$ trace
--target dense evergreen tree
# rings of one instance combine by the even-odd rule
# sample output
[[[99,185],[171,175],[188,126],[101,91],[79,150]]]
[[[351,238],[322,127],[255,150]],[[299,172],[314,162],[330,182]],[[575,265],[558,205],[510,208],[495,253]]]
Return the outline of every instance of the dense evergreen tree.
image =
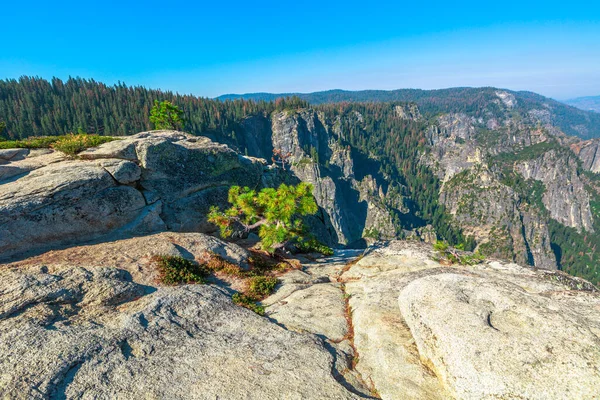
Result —
[[[83,132],[117,136],[129,135],[153,128],[149,118],[155,100],[170,102],[184,111],[183,117],[185,121],[184,130],[193,134],[210,133],[231,137],[238,128],[238,122],[248,115],[269,114],[273,111],[308,106],[306,102],[297,98],[283,99],[273,102],[236,100],[223,102],[189,95],[174,94],[173,92],[147,89],[143,87],[130,87],[121,83],[111,86],[91,80],[72,78],[64,82],[56,77],[50,82],[41,78],[23,77],[18,80],[0,80],[0,120],[6,122],[5,138],[14,139],[21,139],[32,136],[58,135],[75,132]]]
[[[182,116],[183,112],[180,108],[174,105],[169,101],[167,100],[160,102],[156,99],[150,113],[150,122],[154,125],[155,129],[161,129],[174,130],[181,129],[184,123]]]
[[[233,236],[237,227],[247,232],[257,228],[263,249],[272,252],[285,246],[290,240],[301,237],[303,231],[302,226],[302,221],[300,217],[315,214],[318,209],[312,193],[312,184],[300,183],[296,186],[290,186],[283,184],[278,188],[264,188],[258,193],[250,188],[230,187],[228,199],[232,206],[224,212],[220,211],[217,206],[212,207],[209,216],[209,220],[220,228],[221,235],[225,237]]]

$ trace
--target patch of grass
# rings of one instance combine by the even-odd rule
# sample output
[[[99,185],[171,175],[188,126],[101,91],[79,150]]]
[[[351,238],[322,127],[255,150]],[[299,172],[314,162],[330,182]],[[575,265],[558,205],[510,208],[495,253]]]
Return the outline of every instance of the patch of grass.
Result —
[[[433,246],[435,250],[440,251],[446,251],[449,247],[448,243],[441,241],[438,240]]]
[[[82,134],[68,134],[70,135],[54,136],[31,137],[23,140],[18,140],[0,141],[0,149],[25,148],[31,149],[52,148],[71,156],[74,156],[80,152],[88,148],[97,146],[104,143],[118,139],[112,137],[106,136]]]
[[[259,304],[252,298],[244,294],[240,293],[235,293],[232,297],[232,301],[237,305],[244,307],[253,311],[259,315],[264,316],[265,310],[263,306]]]
[[[179,256],[161,255],[163,256],[155,256],[154,259],[157,264],[159,272],[159,281],[164,284],[171,285],[198,283],[205,283],[208,272],[203,265],[198,264]]]
[[[451,265],[455,264],[466,265],[475,265],[484,261],[485,259],[484,255],[479,252],[470,253],[462,252],[465,246],[464,244],[460,245],[453,249],[451,249],[447,242],[437,241],[433,246],[437,253],[434,259],[443,264]]]
[[[97,135],[77,134],[69,134],[71,135],[66,135],[60,138],[51,144],[51,147],[56,150],[60,151],[70,156],[74,156],[90,147],[95,147],[101,144],[116,140],[115,138]]]
[[[227,261],[215,253],[207,252],[202,257],[203,266],[210,272],[218,272],[225,275],[243,280],[245,288],[242,292],[236,293],[231,297],[234,304],[250,309],[260,315],[264,315],[265,311],[264,307],[257,302],[272,294],[278,282],[277,278],[269,275],[274,271],[283,272],[292,268],[290,264],[286,262],[276,262],[273,258],[258,252],[253,252],[249,259],[250,270],[243,270],[240,266]]]
[[[270,256],[266,254],[262,253],[258,251],[251,251],[251,255],[248,261],[254,271],[258,274],[263,274],[271,270],[276,267],[278,263]]]
[[[12,140],[0,141],[0,149],[28,148],[28,149],[51,148],[49,147],[61,137],[59,136],[47,136],[43,137],[32,137],[22,140]]]
[[[250,278],[246,294],[250,297],[255,299],[260,300],[272,294],[278,282],[278,279],[274,277],[262,276],[256,276],[251,278]]]
[[[333,249],[327,246],[319,241],[315,238],[311,238],[306,240],[300,241],[296,244],[296,246],[300,253],[312,253],[314,252],[319,253],[325,256],[332,256],[334,253]]]

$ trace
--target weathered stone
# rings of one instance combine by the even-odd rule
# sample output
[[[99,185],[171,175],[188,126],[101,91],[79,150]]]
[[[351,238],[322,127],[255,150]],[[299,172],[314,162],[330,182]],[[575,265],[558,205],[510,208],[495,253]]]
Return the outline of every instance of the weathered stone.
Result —
[[[546,296],[533,296],[510,281],[448,273],[416,279],[402,290],[398,299],[402,314],[416,342],[422,362],[429,365],[453,396],[463,399],[503,398],[556,399],[574,398],[589,399],[597,397],[600,384],[600,318],[596,315],[583,316],[579,311]],[[595,306],[600,307],[600,299],[596,299]]]
[[[61,152],[54,152],[44,149],[39,150],[30,150],[24,159],[20,159],[20,157],[16,160],[10,159],[0,164],[0,184],[5,184],[7,180],[13,180],[25,175],[34,170],[48,165],[53,163],[65,160],[66,158]]]
[[[160,255],[180,256],[187,259],[200,261],[204,260],[206,252],[214,253],[226,260],[245,269],[249,268],[248,261],[249,253],[241,247],[201,233],[185,233],[164,232],[151,235],[71,247],[65,249],[51,251],[43,254],[10,264],[13,268],[27,268],[39,265],[44,265],[50,268],[55,268],[65,265],[99,265],[127,270],[133,277],[136,282],[148,285],[154,285],[157,278],[153,256]]]
[[[0,305],[0,395],[9,398],[166,398],[277,399],[284,398],[305,399],[347,399],[358,398],[337,382],[331,374],[333,357],[314,336],[290,332],[247,310],[236,306],[218,288],[207,286],[185,286],[159,289],[138,299],[146,290],[141,286],[131,282],[122,271],[111,269],[88,269],[80,268],[48,273],[44,271],[0,271]]]
[[[100,163],[111,175],[118,183],[123,184],[129,184],[133,183],[137,181],[141,178],[141,170],[139,166],[133,162],[129,161],[117,161],[111,160]]]
[[[583,168],[595,173],[600,173],[600,140],[596,139],[595,140],[591,140],[577,143],[570,146],[571,148],[579,157],[581,159]]]
[[[205,137],[195,137],[174,131],[145,132],[101,145],[80,154],[81,160],[66,160],[62,153],[46,150],[43,156],[32,150],[26,158],[0,166],[0,210],[0,256],[5,257],[28,250],[90,240],[105,236],[145,234],[167,229],[178,231],[196,231],[209,232],[215,229],[206,219],[210,206],[227,204],[227,190],[233,185],[256,187],[260,181],[264,163],[240,155],[225,145],[217,144]]]
[[[495,261],[468,267],[444,267],[431,259],[433,253],[430,246],[412,242],[395,241],[370,250],[342,276],[350,302],[354,332],[354,343],[359,359],[357,369],[365,381],[371,381],[383,399],[410,398],[422,399],[441,398],[563,398],[567,397],[592,398],[599,379],[600,353],[598,345],[600,333],[597,312],[600,302],[597,292],[582,292],[585,283],[564,281],[560,272],[537,271]],[[488,325],[489,314],[492,327]]]
[[[22,178],[10,183],[0,185],[0,255],[7,256],[13,253],[48,245],[93,239],[127,224],[146,206],[143,197],[136,189],[126,186],[119,186],[105,169],[90,162],[65,161],[37,169]]]
[[[29,149],[15,148],[17,149],[0,149],[0,160],[1,162],[5,162],[10,160],[14,161],[18,159],[22,159],[26,157],[29,153]]]
[[[334,341],[340,341],[345,338],[348,333],[348,328],[345,316],[345,305],[342,291],[334,284],[323,283],[313,285],[305,289],[295,291],[284,299],[268,308],[267,316],[275,320],[280,324],[291,330],[303,332],[308,332],[323,336]]]
[[[79,157],[83,159],[118,159],[134,161],[137,160],[137,156],[135,148],[136,138],[134,137],[128,137],[120,140],[117,140],[105,143],[100,146],[88,149],[78,154]]]

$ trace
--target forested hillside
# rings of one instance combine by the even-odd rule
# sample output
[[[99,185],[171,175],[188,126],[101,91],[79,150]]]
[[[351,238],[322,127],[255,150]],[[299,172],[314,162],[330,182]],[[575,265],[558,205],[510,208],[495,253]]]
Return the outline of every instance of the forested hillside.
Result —
[[[422,113],[429,116],[450,112],[463,112],[470,116],[481,117],[483,110],[497,114],[501,112],[500,106],[494,110],[489,109],[490,102],[498,101],[495,94],[499,89],[491,88],[456,88],[433,90],[409,89],[389,90],[372,90],[354,91],[334,90],[310,93],[288,93],[276,94],[270,93],[230,94],[219,96],[221,100],[243,99],[250,100],[271,101],[281,98],[295,96],[307,101],[312,104],[318,104],[338,102],[389,102],[393,101],[412,102],[417,104]],[[517,92],[502,90],[515,96],[519,104],[517,111],[521,115],[535,109],[548,111],[548,121],[570,135],[574,135],[584,138],[591,138],[600,137],[600,115],[573,107],[531,92]]]
[[[7,124],[1,136],[8,139],[81,132],[120,136],[152,129],[148,116],[155,100],[169,100],[184,110],[185,131],[231,145],[243,154],[271,160],[273,148],[292,152],[291,169],[298,179],[312,183],[331,242],[350,243],[359,239],[420,238],[426,240],[440,239],[469,249],[476,248],[491,257],[498,257],[541,268],[558,268],[596,282],[600,282],[600,162],[595,155],[600,144],[597,140],[585,141],[564,135],[561,125],[577,123],[577,133],[592,132],[592,113],[578,112],[532,93],[516,93],[489,88],[475,89],[461,88],[436,91],[409,90],[389,92],[367,91],[356,97],[350,92],[333,91],[296,98],[275,98],[266,95],[257,100],[213,100],[124,85],[109,86],[90,80],[77,79],[48,81],[38,78],[23,78],[18,81],[0,81],[0,125]],[[394,100],[396,101],[343,102],[330,104],[326,100]],[[311,105],[307,99],[323,104]]]
[[[186,122],[185,131],[196,134],[214,132],[230,136],[235,128],[235,122],[248,115],[266,114],[288,107],[304,107],[308,104],[303,101],[282,99],[276,102],[232,101],[223,102],[192,96],[175,94],[171,92],[148,89],[143,87],[130,87],[123,84],[111,86],[91,80],[76,78],[63,81],[56,78],[50,82],[40,78],[23,77],[18,80],[0,80],[0,122],[6,122],[6,128],[2,133],[5,138],[20,139],[32,136],[65,134],[79,131],[111,135],[129,135],[152,128],[149,119],[150,110],[155,100],[169,100],[184,109]]]
[[[563,102],[567,104],[582,110],[591,111],[595,112],[600,113],[600,96],[588,96],[582,97],[567,100]]]

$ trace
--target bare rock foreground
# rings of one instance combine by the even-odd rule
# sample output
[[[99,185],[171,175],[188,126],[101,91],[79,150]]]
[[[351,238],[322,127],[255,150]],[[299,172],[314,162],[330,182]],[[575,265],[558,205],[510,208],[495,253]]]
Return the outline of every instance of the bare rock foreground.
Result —
[[[265,300],[267,318],[232,304],[228,288],[215,285],[189,285],[165,287],[155,284],[151,254],[168,253],[195,259],[209,249],[242,264],[248,256],[245,250],[201,233],[162,233],[150,236],[68,248],[0,266],[0,393],[3,398],[43,398],[351,399],[356,398],[411,399],[530,398],[534,399],[597,398],[600,381],[600,297],[589,283],[554,272],[534,271],[511,264],[488,262],[472,267],[447,267],[431,259],[432,251],[429,245],[398,241],[370,249],[356,262],[357,251],[340,252],[334,257],[310,262],[304,259],[303,268],[283,275],[277,292]]]

